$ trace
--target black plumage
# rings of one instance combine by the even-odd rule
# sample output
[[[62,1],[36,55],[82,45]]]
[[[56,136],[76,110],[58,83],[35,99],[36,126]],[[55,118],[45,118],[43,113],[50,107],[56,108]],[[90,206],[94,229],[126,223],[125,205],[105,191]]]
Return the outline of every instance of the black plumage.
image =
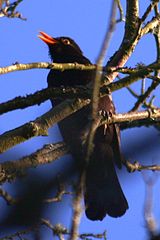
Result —
[[[120,137],[119,129],[117,125],[112,124],[107,126],[105,125],[98,127],[95,134],[94,141],[94,150],[89,160],[86,172],[86,177],[84,193],[86,212],[87,217],[92,220],[102,220],[105,216],[107,214],[113,217],[118,217],[123,215],[129,207],[118,180],[114,166],[114,161],[120,169],[121,167],[121,157],[119,145]],[[82,136],[86,135],[86,131],[88,124],[88,118],[90,111],[90,107],[87,106],[63,120],[58,124],[64,140],[68,145],[75,160],[83,162],[84,158],[83,154],[84,150],[84,141],[82,141]],[[41,35],[39,37],[49,46],[49,53],[53,62],[60,63],[72,63],[89,64],[91,63],[83,54],[80,48],[71,38],[65,37],[54,38],[41,31]],[[48,87],[70,86],[73,87],[80,85],[85,86],[93,80],[95,75],[94,71],[67,70],[62,72],[58,70],[50,70],[47,80],[48,82]],[[108,114],[114,113],[115,109],[112,101],[109,95],[108,95],[100,99],[99,104],[99,111]],[[62,102],[64,100],[60,99],[51,100],[53,105],[54,106]]]

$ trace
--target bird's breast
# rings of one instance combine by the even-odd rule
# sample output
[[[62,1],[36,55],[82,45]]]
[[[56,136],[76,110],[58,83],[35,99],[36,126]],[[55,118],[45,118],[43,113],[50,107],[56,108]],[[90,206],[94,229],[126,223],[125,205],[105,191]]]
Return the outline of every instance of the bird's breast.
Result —
[[[47,82],[48,80],[48,86],[51,87],[58,87],[63,86],[70,87],[74,87],[79,85],[84,86],[88,84],[89,82],[93,80],[93,76],[92,76],[91,72],[87,71],[73,70],[59,71],[55,70],[51,70],[48,75]]]

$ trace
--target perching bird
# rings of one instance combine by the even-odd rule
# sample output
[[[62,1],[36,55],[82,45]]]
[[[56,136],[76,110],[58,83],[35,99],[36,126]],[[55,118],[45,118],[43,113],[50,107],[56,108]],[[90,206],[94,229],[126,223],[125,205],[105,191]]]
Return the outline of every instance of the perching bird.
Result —
[[[86,172],[86,176],[84,193],[86,212],[87,217],[92,220],[101,220],[107,215],[114,217],[119,217],[123,215],[129,207],[118,180],[114,166],[114,161],[120,169],[121,167],[121,157],[119,143],[120,135],[118,126],[112,124],[107,126],[103,125],[97,128],[94,138],[94,150],[90,157]],[[84,158],[83,154],[85,146],[81,136],[84,136],[89,122],[88,118],[90,113],[90,107],[87,106],[66,118],[59,123],[59,127],[64,140],[68,144],[74,159],[83,162]],[[68,37],[60,37],[54,38],[43,32],[40,32],[39,38],[45,42],[48,46],[50,56],[53,62],[60,63],[69,63],[92,64],[83,54],[79,46],[75,42],[75,41]],[[74,87],[79,85],[84,86],[93,81],[95,75],[95,71],[67,70],[63,71],[55,70],[50,70],[47,80],[48,82],[48,87],[57,87],[61,86],[68,87]],[[101,111],[107,114],[115,113],[115,109],[112,101],[109,95],[99,99],[99,112]],[[60,98],[59,99],[51,100],[53,105],[54,106],[64,101]]]

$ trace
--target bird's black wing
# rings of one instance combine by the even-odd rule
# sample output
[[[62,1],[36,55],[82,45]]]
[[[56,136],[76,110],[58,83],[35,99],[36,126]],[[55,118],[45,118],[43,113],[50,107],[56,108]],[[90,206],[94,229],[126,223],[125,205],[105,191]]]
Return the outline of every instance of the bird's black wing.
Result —
[[[94,150],[90,158],[86,172],[86,180],[85,197],[86,213],[87,217],[92,220],[102,220],[105,216],[107,214],[113,217],[120,217],[125,213],[128,208],[128,204],[126,199],[121,188],[115,169],[114,164],[114,160],[120,168],[121,166],[121,157],[119,145],[120,135],[119,130],[117,125],[112,124],[110,125],[104,125],[99,127],[96,131],[94,139]],[[100,99],[99,110],[106,111],[106,113],[114,113],[115,109],[110,97],[111,96],[106,96]]]

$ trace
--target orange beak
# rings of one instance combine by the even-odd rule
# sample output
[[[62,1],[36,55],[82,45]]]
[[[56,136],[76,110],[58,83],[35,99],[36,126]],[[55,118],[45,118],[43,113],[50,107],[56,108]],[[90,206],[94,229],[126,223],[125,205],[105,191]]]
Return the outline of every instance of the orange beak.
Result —
[[[56,44],[58,41],[54,38],[45,33],[41,31],[39,33],[42,35],[38,35],[39,38],[47,44]]]

